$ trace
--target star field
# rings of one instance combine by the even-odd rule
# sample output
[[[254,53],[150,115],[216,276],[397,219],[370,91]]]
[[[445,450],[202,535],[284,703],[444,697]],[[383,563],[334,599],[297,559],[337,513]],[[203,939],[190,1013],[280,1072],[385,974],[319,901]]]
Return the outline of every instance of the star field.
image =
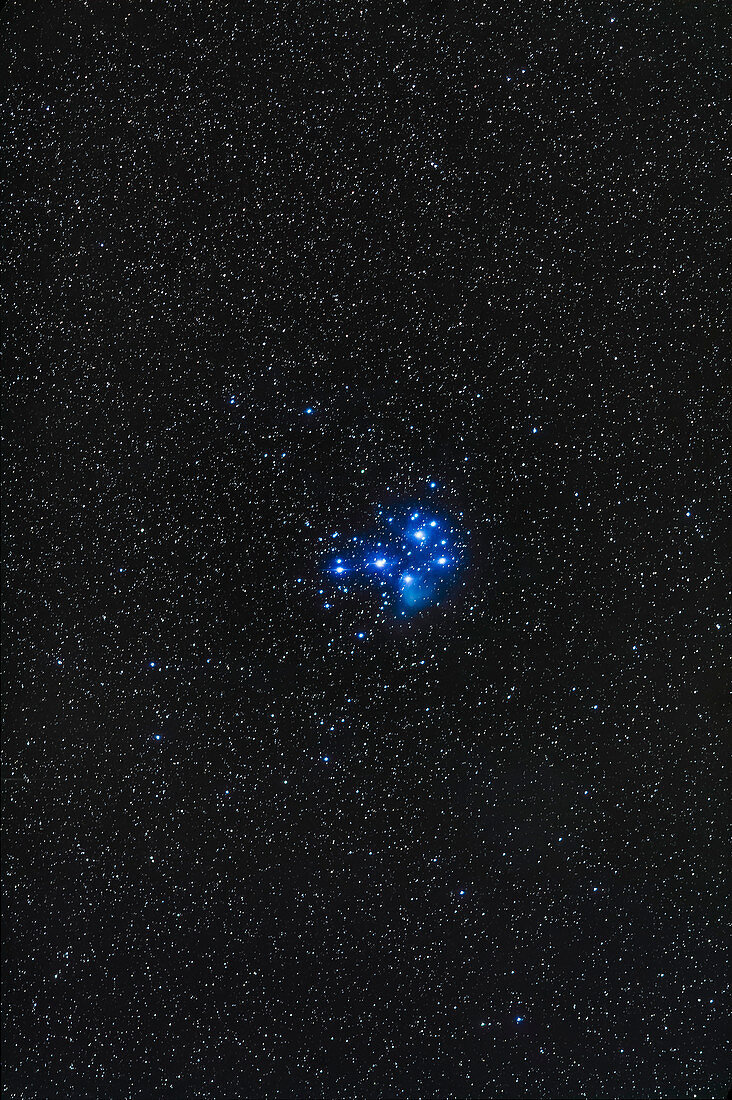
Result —
[[[9,1100],[205,1100],[723,1097],[732,1083],[729,1019],[729,655],[729,434],[726,42],[725,6],[713,0],[452,4],[212,4],[9,1],[0,14],[8,73],[4,296],[3,501],[3,1090]]]

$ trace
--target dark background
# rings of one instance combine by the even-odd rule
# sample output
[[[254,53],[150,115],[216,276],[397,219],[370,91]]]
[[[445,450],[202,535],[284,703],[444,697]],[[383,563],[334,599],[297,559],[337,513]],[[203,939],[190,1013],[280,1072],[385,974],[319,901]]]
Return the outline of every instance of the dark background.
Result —
[[[5,1094],[9,1097],[708,1097],[724,1095],[732,1077],[725,1027],[725,789],[729,607],[723,527],[729,444],[723,402],[725,107],[721,89],[728,35],[717,3],[382,4],[209,4],[15,3],[1,14],[9,79],[6,228],[4,710]],[[366,590],[334,595],[320,568],[326,538],[368,528],[378,502],[420,500],[434,478],[431,502],[469,531],[469,562],[444,605],[399,622]]]

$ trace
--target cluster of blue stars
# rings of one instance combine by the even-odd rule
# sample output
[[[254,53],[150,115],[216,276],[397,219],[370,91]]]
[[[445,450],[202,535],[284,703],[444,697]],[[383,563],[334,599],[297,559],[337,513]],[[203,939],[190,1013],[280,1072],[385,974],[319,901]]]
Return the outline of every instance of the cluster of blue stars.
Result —
[[[372,583],[378,587],[382,596],[382,606],[396,605],[401,615],[438,602],[454,578],[465,559],[465,539],[457,527],[448,519],[432,511],[416,507],[402,512],[378,513],[383,533],[353,536],[337,556],[328,558],[327,570],[341,592],[347,592],[353,582]],[[340,538],[336,531],[332,537]]]

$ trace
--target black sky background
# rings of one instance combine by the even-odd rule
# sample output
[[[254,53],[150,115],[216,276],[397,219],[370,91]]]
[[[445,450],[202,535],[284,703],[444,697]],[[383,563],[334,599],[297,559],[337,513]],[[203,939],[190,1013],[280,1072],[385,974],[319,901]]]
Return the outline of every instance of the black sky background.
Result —
[[[4,1085],[8,1097],[666,1097],[723,1095],[731,1080],[724,978],[729,883],[723,798],[729,754],[728,405],[723,355],[729,283],[724,268],[728,30],[715,3],[350,5],[72,3],[8,3],[1,14],[8,72],[4,356]],[[321,570],[327,539],[368,529],[378,504],[428,500],[469,532],[467,565],[444,603],[398,622],[368,590],[338,593]]]

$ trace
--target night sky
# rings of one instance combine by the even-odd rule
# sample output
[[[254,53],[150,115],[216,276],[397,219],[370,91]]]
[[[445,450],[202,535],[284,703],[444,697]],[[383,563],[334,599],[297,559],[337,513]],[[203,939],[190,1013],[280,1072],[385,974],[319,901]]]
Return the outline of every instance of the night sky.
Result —
[[[729,881],[725,781],[729,760],[729,433],[725,395],[727,108],[721,87],[730,43],[721,1],[366,3],[10,2],[1,16],[9,85],[4,272],[6,307],[4,426],[4,1095],[12,1099],[723,1097],[732,1080],[726,995]]]

